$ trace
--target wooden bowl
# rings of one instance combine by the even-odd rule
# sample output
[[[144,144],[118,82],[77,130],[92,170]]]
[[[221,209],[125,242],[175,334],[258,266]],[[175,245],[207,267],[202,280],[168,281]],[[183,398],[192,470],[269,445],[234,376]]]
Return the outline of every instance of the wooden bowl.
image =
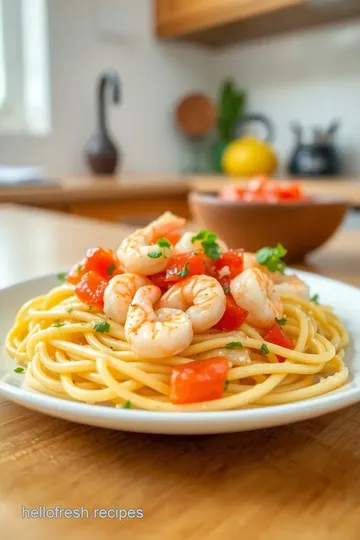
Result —
[[[288,251],[287,262],[301,262],[307,254],[324,244],[334,233],[341,223],[349,206],[346,200],[328,196],[314,197],[307,201],[292,203],[272,203],[233,201],[224,201],[215,194],[210,194],[192,191],[189,195],[189,205],[193,216],[200,225],[216,233],[228,244],[229,248],[243,248],[247,251],[253,252],[264,246],[275,246],[279,241]]]

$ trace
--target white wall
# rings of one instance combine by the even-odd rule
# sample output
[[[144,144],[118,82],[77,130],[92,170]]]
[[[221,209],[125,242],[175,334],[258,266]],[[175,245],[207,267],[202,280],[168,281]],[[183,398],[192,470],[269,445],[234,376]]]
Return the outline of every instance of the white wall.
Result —
[[[98,74],[107,67],[115,68],[119,73],[122,84],[123,101],[120,106],[111,108],[111,127],[120,145],[124,157],[122,172],[165,172],[178,170],[181,157],[181,139],[173,126],[173,108],[178,98],[185,93],[198,90],[213,95],[221,80],[228,76],[234,76],[239,84],[247,89],[249,96],[249,110],[266,113],[276,125],[276,144],[284,164],[294,141],[288,125],[294,118],[306,125],[326,125],[334,118],[340,118],[342,126],[338,139],[346,158],[346,173],[360,173],[360,22],[341,26],[292,34],[216,51],[186,44],[160,43],[153,36],[153,0],[49,0],[50,50],[53,130],[50,137],[0,136],[0,163],[15,164],[44,164],[49,174],[80,173],[87,171],[82,149],[95,126],[95,84]]]
[[[98,75],[103,69],[111,67],[117,70],[121,79],[123,99],[120,106],[111,108],[110,125],[124,155],[122,170],[128,172],[164,172],[177,170],[181,156],[181,139],[174,129],[172,111],[177,99],[185,93],[196,90],[210,92],[214,78],[212,53],[186,44],[160,44],[153,36],[153,25],[152,0],[49,0],[50,56],[52,100],[52,133],[50,137],[38,138],[22,136],[0,136],[0,163],[13,164],[44,164],[49,174],[79,173],[87,171],[83,156],[83,148],[95,125],[95,83]],[[112,35],[111,29],[120,29],[116,35]]]
[[[222,51],[217,55],[217,71],[218,81],[229,75],[233,75],[238,84],[248,90],[249,102],[249,110],[265,113],[273,120],[276,128],[276,146],[281,156],[283,166],[287,160],[293,144],[293,136],[288,126],[292,120],[299,120],[305,127],[317,126],[327,126],[334,117],[340,119],[342,126],[339,132],[338,141],[345,158],[345,169],[347,174],[360,174],[360,21],[349,24],[330,27],[256,41],[248,44],[238,45]]]

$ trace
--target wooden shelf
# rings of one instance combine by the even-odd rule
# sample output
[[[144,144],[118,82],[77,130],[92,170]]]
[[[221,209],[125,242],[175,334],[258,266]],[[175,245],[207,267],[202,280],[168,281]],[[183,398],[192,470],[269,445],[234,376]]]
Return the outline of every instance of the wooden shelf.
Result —
[[[318,0],[201,0],[196,2],[192,0],[157,0],[156,7],[156,31],[159,38],[173,38],[185,40],[210,46],[221,46],[295,30],[308,28],[335,23],[360,17],[360,0],[343,0],[336,4]]]

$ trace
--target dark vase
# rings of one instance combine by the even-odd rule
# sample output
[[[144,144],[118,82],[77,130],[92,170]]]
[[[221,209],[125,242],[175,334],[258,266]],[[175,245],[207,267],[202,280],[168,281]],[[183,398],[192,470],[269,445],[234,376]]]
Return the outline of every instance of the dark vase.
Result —
[[[98,129],[94,134],[92,134],[86,145],[85,150],[87,161],[94,174],[99,175],[111,175],[115,172],[118,162],[119,152],[114,142],[110,137],[107,126],[105,106],[106,88],[112,85],[113,93],[113,103],[119,103],[120,99],[120,84],[118,74],[114,71],[108,71],[101,75],[98,85],[97,94]]]

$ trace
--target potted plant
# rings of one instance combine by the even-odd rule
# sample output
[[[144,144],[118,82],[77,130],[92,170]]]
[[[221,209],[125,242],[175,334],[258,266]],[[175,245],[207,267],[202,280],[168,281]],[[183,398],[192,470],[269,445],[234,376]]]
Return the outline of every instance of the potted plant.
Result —
[[[222,156],[224,151],[227,146],[234,138],[234,127],[236,122],[243,114],[245,106],[246,96],[245,91],[237,88],[233,80],[229,79],[224,81],[220,88],[219,92],[217,110],[218,108],[217,125],[217,138],[213,147],[213,166],[216,172],[223,172],[222,163]]]

